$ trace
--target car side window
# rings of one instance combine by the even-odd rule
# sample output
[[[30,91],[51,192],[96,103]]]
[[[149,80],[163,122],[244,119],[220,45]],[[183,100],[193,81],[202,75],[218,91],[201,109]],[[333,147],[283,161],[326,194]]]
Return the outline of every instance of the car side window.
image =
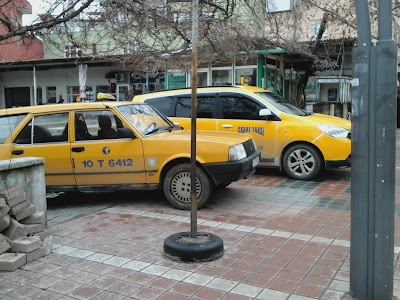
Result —
[[[152,106],[162,114],[166,116],[170,117],[170,110],[172,101],[172,97],[162,97],[158,98],[154,98],[146,100],[145,103],[149,104]]]
[[[5,141],[11,133],[21,121],[21,120],[25,118],[25,114],[21,115],[5,116],[0,116],[0,144],[4,144]]]
[[[212,96],[199,96],[197,106],[197,118],[215,118],[214,104],[215,102]],[[188,118],[191,117],[191,97],[178,97],[176,109],[176,117],[184,117]]]
[[[222,100],[222,111],[224,119],[238,119],[255,120],[259,120],[260,118],[259,114],[259,110],[265,107],[255,101],[239,95],[237,96],[221,96]]]
[[[29,123],[24,127],[15,139],[14,143],[21,144],[53,143],[56,142],[68,142],[68,113],[56,113],[58,114],[53,114],[38,116],[33,117]]]
[[[127,137],[126,130],[130,130],[129,128],[125,128],[122,121],[112,112],[107,110],[101,111],[95,110],[97,111],[93,111],[75,112],[75,140],[78,141],[96,140],[109,139],[115,139]]]

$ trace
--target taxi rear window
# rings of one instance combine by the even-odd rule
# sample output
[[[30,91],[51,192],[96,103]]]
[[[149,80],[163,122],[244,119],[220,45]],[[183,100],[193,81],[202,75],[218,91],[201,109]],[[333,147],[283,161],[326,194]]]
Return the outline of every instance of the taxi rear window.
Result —
[[[5,141],[11,133],[17,126],[21,121],[21,120],[25,118],[26,114],[21,114],[23,115],[4,116],[0,116],[0,144],[4,144]]]

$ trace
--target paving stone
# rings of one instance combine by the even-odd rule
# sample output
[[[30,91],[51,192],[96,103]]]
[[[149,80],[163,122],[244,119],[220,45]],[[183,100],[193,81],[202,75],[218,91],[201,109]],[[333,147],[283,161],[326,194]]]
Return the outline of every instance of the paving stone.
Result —
[[[8,251],[11,247],[4,235],[0,234],[0,254],[1,254]]]
[[[25,192],[22,186],[20,185],[11,185],[13,186],[8,186],[8,188],[0,190],[0,197],[6,199],[6,201],[11,198],[13,198]]]
[[[26,200],[10,208],[10,214],[15,216],[16,215],[20,213],[24,210],[30,206],[31,206],[31,202],[28,200]]]
[[[24,253],[4,253],[0,255],[0,270],[5,271],[14,271],[26,263],[26,254]]]
[[[28,217],[21,220],[21,223],[26,224],[46,224],[46,212],[44,211],[38,211]]]
[[[31,203],[31,205],[20,213],[16,215],[15,216],[15,217],[18,221],[28,217],[29,216],[35,213],[36,211],[35,207]]]
[[[12,218],[10,218],[10,226],[6,229],[3,232],[3,234],[12,240],[15,240],[16,238],[23,237],[27,236],[28,229],[24,226],[26,225],[21,224],[16,220]]]
[[[45,256],[46,252],[45,248],[43,247],[41,247],[29,253],[26,253],[26,258],[27,262],[30,262],[39,258]]]
[[[45,229],[46,225],[44,224],[26,224],[28,225],[24,225],[28,230],[28,235],[34,234],[40,232],[41,232]]]
[[[6,215],[4,215],[2,219],[0,221],[0,232],[1,232],[10,226],[10,217],[7,213]]]
[[[53,241],[52,236],[49,236],[44,239],[42,244],[44,249],[45,249],[45,254],[46,256],[50,254],[52,252],[53,248]]]
[[[41,246],[41,242],[40,237],[21,237],[11,242],[11,247],[13,252],[26,253],[28,253],[33,251],[37,249]]]

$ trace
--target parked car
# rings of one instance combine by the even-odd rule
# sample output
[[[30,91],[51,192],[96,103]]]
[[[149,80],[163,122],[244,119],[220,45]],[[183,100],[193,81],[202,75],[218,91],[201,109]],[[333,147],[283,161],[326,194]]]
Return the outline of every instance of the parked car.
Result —
[[[178,209],[190,209],[190,181],[191,134],[172,123],[149,105],[114,101],[110,102],[75,103],[6,109],[0,110],[0,159],[7,159],[19,157],[45,157],[46,186],[48,191],[110,191],[124,189],[162,189],[167,200]],[[251,176],[254,172],[259,161],[260,153],[250,135],[242,135],[235,133],[209,132],[205,131],[197,134],[197,178],[196,188],[198,196],[198,207],[203,206],[211,196],[214,187],[225,186],[234,181]]]
[[[350,158],[351,154],[351,124],[349,120],[337,117],[308,112],[295,106],[285,99],[265,89],[249,86],[226,86],[224,87],[204,87],[198,88],[197,126],[198,130],[211,130],[221,132],[235,132],[251,134],[255,140],[257,145],[261,151],[261,158],[260,167],[276,167],[285,172],[291,179],[310,180],[314,178],[325,168],[345,166],[351,166]],[[161,91],[135,96],[132,102],[139,103],[148,103],[185,129],[190,129],[191,103],[191,89],[182,89]]]

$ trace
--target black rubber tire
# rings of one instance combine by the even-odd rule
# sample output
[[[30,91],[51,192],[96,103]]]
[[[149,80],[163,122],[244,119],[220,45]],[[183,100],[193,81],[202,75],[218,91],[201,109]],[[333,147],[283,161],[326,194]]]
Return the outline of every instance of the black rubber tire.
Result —
[[[186,210],[190,210],[191,205],[190,198],[190,188],[191,190],[190,181],[190,166],[189,162],[184,164],[178,164],[172,167],[167,173],[164,179],[163,184],[163,191],[166,198],[172,206],[178,209]],[[200,189],[200,195],[198,192],[197,199],[197,207],[199,208],[203,207],[210,197],[212,193],[213,189],[213,185],[209,178],[204,171],[197,167],[196,170],[197,179],[199,183]],[[177,177],[184,175],[186,183],[186,190],[182,192],[188,197],[178,198],[179,195],[174,194],[173,187],[174,183],[173,182]]]
[[[166,238],[164,242],[164,253],[166,257],[174,260],[187,262],[208,261],[215,260],[223,255],[224,249],[223,240],[219,237],[211,233],[200,232],[196,233],[200,240],[197,242],[188,242],[187,239],[191,236],[191,232],[181,232],[172,235]],[[201,239],[206,237],[206,240]]]
[[[283,157],[282,164],[283,162],[283,168],[285,172],[290,178],[298,180],[302,180],[306,181],[314,178],[320,174],[323,164],[323,159],[316,149],[309,145],[305,144],[296,144],[287,149]],[[296,165],[290,165],[294,163]]]

